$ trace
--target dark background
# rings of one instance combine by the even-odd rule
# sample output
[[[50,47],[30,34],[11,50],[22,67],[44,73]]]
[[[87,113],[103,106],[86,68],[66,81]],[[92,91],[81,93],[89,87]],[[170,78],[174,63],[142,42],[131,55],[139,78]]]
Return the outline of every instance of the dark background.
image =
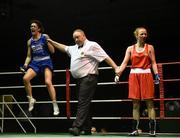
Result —
[[[137,27],[142,26],[146,27],[149,33],[149,37],[148,42],[154,46],[155,50],[157,63],[174,62],[178,62],[180,59],[179,33],[180,29],[180,16],[179,11],[180,7],[179,0],[50,0],[0,0],[0,72],[19,71],[19,66],[24,64],[27,50],[26,42],[31,37],[30,30],[30,19],[37,19],[41,21],[45,27],[45,31],[52,39],[65,44],[74,44],[72,37],[73,29],[80,28],[84,30],[88,39],[98,42],[103,48],[112,58],[118,65],[122,62],[127,46],[132,45],[135,40],[133,34],[134,29]],[[127,98],[127,85],[123,86],[113,86],[101,86],[95,96],[95,99],[118,99]],[[94,113],[113,116],[131,116],[131,114],[125,112],[126,106],[122,107],[119,103],[111,106],[101,105],[96,106]],[[66,54],[57,51],[53,56],[54,65],[54,69],[65,69],[69,67],[69,59]],[[129,121],[124,127],[124,122],[117,122],[105,120],[100,120],[97,126],[101,127],[109,125],[111,131],[115,130],[122,131],[127,131]],[[4,76],[2,75],[0,79],[1,81],[1,86],[7,86],[22,85],[22,75],[18,76]],[[179,97],[179,84],[178,82],[172,85],[171,83],[165,86],[165,97]],[[179,78],[180,74],[178,70],[180,69],[179,65],[164,68],[164,73],[166,78]],[[1,94],[12,94],[20,101],[27,100],[24,89],[13,90],[9,90],[1,90]],[[61,123],[63,123],[64,130],[69,127],[72,122],[68,121],[55,124],[56,128],[52,127],[47,127],[43,129],[40,126],[39,130],[46,131],[53,131],[57,130],[59,132],[63,130]],[[47,91],[42,88],[42,90],[33,89],[33,93],[37,100],[47,100],[49,97]],[[100,73],[100,82],[113,81],[112,75],[114,75],[112,71],[108,72],[104,71]],[[57,84],[65,83],[65,75],[59,74],[54,76],[54,83]],[[41,107],[37,107],[33,113],[34,116],[50,116],[40,109],[45,109],[43,105]],[[65,100],[65,88],[56,88],[58,97],[58,100]],[[43,79],[40,75],[40,82],[38,78],[33,80],[33,84],[43,84]],[[128,69],[122,77],[122,80],[127,80]],[[65,106],[61,105],[62,114],[65,115]],[[37,125],[43,126],[43,122],[40,121]],[[99,65],[102,66],[108,66],[104,62]],[[47,111],[51,110],[51,106],[45,110]],[[131,103],[128,107],[131,112]],[[74,94],[72,94],[72,99],[75,99]],[[71,108],[73,113],[75,108]],[[159,98],[158,93],[155,97]],[[57,123],[55,120],[50,122]],[[155,87],[158,92],[158,86]],[[119,124],[111,124],[112,122]],[[179,111],[177,116],[180,116]]]
[[[86,32],[88,39],[96,41],[100,44],[111,57],[115,60],[117,64],[120,64],[124,56],[125,50],[128,46],[134,43],[133,30],[139,26],[146,26],[149,32],[149,42],[155,46],[157,62],[178,61],[180,57],[179,53],[180,47],[178,42],[180,26],[179,28],[180,21],[179,20],[180,16],[179,11],[180,5],[178,0],[153,0],[149,1],[139,0],[134,1],[128,0],[79,0],[53,0],[49,1],[39,0],[1,0],[0,5],[0,25],[1,51],[0,55],[1,71],[12,71],[19,70],[19,65],[23,64],[26,56],[26,43],[30,36],[30,26],[29,21],[34,18],[41,20],[45,28],[45,32],[53,39],[59,42],[67,44],[73,44],[72,31],[77,28],[81,28]],[[57,52],[54,59],[55,69],[64,69],[69,65],[64,54]]]

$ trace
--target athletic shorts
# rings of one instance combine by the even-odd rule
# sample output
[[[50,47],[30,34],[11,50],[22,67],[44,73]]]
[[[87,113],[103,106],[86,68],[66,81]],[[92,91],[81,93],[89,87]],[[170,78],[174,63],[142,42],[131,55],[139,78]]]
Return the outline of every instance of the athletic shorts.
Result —
[[[28,68],[32,68],[37,74],[42,73],[43,73],[45,68],[49,68],[52,72],[53,71],[53,67],[52,60],[51,59],[47,59],[45,60],[37,61],[31,60],[33,61],[29,64]]]
[[[152,73],[151,74],[150,69],[148,69],[148,70],[140,72],[138,71],[131,70],[129,77],[129,93],[128,98],[133,99],[143,99],[141,100],[149,99],[153,99],[154,97],[154,83]]]

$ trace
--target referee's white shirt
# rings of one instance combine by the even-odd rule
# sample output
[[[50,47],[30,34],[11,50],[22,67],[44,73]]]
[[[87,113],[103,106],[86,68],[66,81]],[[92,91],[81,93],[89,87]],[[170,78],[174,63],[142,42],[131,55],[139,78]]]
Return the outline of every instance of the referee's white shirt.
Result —
[[[78,46],[77,44],[72,46],[66,46],[65,50],[70,57],[71,58],[70,65],[70,69],[71,73],[74,78],[81,78],[89,74],[98,74],[98,67],[100,62],[101,62],[109,56],[107,54],[98,43],[91,41],[90,41],[86,39],[82,48],[78,48]]]

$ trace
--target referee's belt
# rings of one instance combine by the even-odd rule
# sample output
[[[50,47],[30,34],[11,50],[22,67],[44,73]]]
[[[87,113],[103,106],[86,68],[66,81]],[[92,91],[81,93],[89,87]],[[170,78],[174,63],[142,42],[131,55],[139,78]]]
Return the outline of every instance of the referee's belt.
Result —
[[[82,79],[90,76],[94,76],[97,77],[99,75],[95,74],[89,74],[83,77],[77,79]]]

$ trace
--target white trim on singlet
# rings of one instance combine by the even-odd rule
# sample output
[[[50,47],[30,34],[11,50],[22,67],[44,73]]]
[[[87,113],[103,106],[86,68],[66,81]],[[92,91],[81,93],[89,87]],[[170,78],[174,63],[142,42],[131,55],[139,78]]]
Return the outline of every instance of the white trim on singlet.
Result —
[[[40,57],[34,57],[33,60],[36,61],[41,61],[45,60],[50,59],[50,56],[46,56],[42,58]]]
[[[130,73],[151,73],[151,69],[146,69],[138,68],[134,68],[130,70]]]

